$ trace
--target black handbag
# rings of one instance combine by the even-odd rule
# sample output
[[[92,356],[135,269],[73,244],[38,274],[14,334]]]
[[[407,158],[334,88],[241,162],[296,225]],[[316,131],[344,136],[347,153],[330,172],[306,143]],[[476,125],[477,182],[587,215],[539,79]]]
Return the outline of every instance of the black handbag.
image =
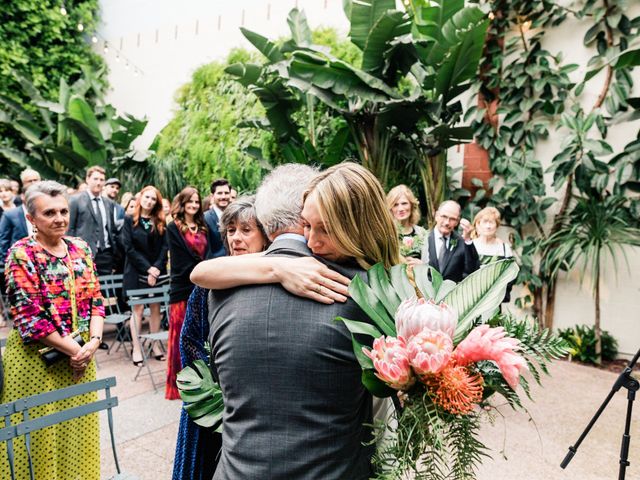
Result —
[[[46,366],[49,367],[55,364],[61,360],[70,357],[64,353],[53,347],[47,347],[39,350],[38,351]],[[76,331],[71,334],[72,339],[78,343],[82,347],[85,343],[80,333]]]

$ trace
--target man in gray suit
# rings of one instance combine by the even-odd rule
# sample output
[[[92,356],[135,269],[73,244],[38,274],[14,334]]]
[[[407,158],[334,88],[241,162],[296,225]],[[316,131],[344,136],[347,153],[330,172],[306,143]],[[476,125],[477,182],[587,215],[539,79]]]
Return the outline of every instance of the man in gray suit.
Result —
[[[69,202],[70,218],[67,235],[81,238],[87,242],[93,254],[98,275],[112,274],[115,263],[116,241],[117,231],[115,223],[115,203],[102,195],[102,191],[105,181],[105,171],[102,167],[94,166],[87,170],[86,179],[88,190],[72,196]]]
[[[223,418],[223,447],[214,480],[259,479],[359,480],[371,478],[373,446],[364,444],[371,440],[371,430],[364,425],[372,423],[372,398],[361,383],[361,369],[353,353],[351,337],[344,324],[335,321],[336,315],[360,321],[369,321],[353,300],[327,305],[291,295],[278,284],[248,286],[211,292],[209,299],[210,338],[212,371],[220,383],[225,403]],[[273,242],[266,255],[293,257],[311,256],[303,236],[300,217],[303,191],[317,171],[306,166],[289,164],[279,167],[266,178],[257,193],[256,205],[258,217]],[[364,271],[329,265],[350,278]]]

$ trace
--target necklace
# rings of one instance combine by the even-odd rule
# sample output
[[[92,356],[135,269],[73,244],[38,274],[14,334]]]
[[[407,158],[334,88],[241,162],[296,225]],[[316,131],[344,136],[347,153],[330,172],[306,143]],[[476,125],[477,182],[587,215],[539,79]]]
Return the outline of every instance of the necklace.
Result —
[[[191,225],[187,224],[188,230],[195,234],[198,230],[198,226],[197,224]]]

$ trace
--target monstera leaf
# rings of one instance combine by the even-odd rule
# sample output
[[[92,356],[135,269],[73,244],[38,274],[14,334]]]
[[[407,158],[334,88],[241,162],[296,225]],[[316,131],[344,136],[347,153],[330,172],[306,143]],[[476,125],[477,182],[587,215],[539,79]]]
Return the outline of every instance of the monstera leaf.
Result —
[[[177,386],[179,390],[181,398],[185,402],[184,409],[195,423],[201,426],[218,430],[221,428],[224,405],[221,390],[218,384],[214,381],[208,366],[203,360],[196,360],[193,365],[186,367],[177,374]]]

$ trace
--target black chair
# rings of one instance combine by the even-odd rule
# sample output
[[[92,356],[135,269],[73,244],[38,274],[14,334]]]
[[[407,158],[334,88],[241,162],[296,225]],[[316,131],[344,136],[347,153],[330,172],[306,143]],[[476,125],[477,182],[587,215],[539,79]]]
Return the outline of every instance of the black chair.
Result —
[[[0,429],[0,442],[7,442],[7,458],[11,474],[11,480],[16,480],[14,468],[14,450],[13,439],[24,435],[30,475],[30,480],[35,480],[31,452],[31,436],[32,432],[57,424],[103,410],[107,410],[107,416],[112,449],[117,473],[111,480],[134,480],[137,478],[121,472],[118,460],[113,425],[112,409],[118,405],[118,399],[110,395],[110,388],[116,386],[116,377],[112,377],[83,384],[76,385],[53,391],[35,395],[0,405],[0,415],[4,417],[5,427]],[[51,414],[31,419],[29,413],[30,409],[47,404],[100,390],[105,390],[105,399],[70,408]],[[22,413],[22,421],[14,425],[11,421],[11,415]]]

